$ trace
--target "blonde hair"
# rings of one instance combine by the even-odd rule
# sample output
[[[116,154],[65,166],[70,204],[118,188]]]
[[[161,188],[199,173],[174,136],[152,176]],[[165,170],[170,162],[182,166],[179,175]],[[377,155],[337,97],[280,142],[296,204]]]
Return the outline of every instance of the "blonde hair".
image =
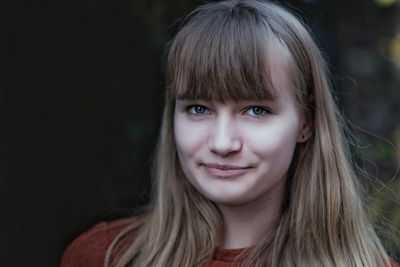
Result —
[[[167,89],[161,131],[155,164],[153,202],[148,212],[140,220],[118,236],[108,250],[106,266],[125,267],[129,266],[152,267],[170,266],[195,267],[210,259],[221,238],[222,228],[222,218],[214,203],[205,198],[189,184],[182,171],[178,161],[173,133],[173,119],[175,100],[178,95],[196,99],[259,99],[274,97],[274,91],[268,67],[268,48],[277,43],[290,54],[292,61],[290,73],[295,89],[296,100],[312,126],[312,136],[305,144],[298,145],[290,169],[283,211],[272,236],[266,237],[252,249],[246,257],[243,265],[255,267],[267,266],[308,266],[333,266],[374,267],[390,266],[385,252],[372,227],[365,217],[352,164],[344,136],[344,124],[333,99],[328,80],[325,64],[320,52],[307,29],[297,18],[283,8],[271,3],[246,0],[232,0],[212,3],[201,6],[189,14],[170,46],[167,65]],[[113,247],[133,228],[137,233],[137,238],[120,258],[112,259]]]

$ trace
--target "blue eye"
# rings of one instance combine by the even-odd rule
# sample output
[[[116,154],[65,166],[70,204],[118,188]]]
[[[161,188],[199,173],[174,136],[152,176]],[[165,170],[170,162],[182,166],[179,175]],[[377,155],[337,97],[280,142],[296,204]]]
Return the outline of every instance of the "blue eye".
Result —
[[[201,105],[192,105],[187,107],[188,112],[193,115],[201,115],[208,114],[209,112],[207,108]]]
[[[268,112],[269,114],[269,110],[268,110],[265,108],[258,106],[252,106],[254,107],[250,107],[246,110],[246,114],[247,113],[252,116],[258,117],[266,115]]]

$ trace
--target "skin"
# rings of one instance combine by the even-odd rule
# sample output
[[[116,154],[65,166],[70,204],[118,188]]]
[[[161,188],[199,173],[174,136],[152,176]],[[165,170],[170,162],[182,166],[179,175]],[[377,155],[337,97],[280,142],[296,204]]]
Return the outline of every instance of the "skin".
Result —
[[[297,143],[306,141],[309,136],[309,127],[299,109],[294,97],[291,82],[288,77],[285,64],[280,60],[270,66],[274,87],[279,90],[276,100],[244,101],[235,102],[227,100],[223,102],[181,99],[176,100],[174,120],[174,132],[179,160],[183,171],[189,181],[198,191],[217,205],[224,219],[224,232],[221,246],[225,248],[241,248],[255,245],[261,236],[265,236],[272,227],[274,222],[279,216],[285,191],[287,173],[292,160],[294,151]]]

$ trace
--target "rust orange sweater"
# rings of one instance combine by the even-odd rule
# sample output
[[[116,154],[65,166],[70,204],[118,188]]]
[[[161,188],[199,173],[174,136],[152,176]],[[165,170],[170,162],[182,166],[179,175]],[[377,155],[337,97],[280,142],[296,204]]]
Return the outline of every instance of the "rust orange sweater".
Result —
[[[102,222],[97,224],[93,228],[79,236],[67,247],[61,260],[61,267],[104,267],[104,261],[106,252],[113,239],[127,226],[132,222],[132,219],[124,219],[106,223],[108,222]],[[239,267],[241,262],[238,256],[245,250],[241,249],[216,249],[213,258],[203,267]],[[135,234],[133,233],[125,239],[121,246],[116,247],[116,254],[120,255],[135,238]],[[394,262],[392,262],[392,267],[400,267]]]
[[[61,267],[104,267],[104,261],[106,252],[113,239],[127,226],[132,222],[132,219],[123,219],[110,222],[100,222],[91,229],[79,236],[67,247],[61,260]],[[204,267],[240,267],[240,257],[237,261],[238,256],[243,252],[243,249],[216,249],[213,257]],[[120,255],[135,238],[134,233],[132,235],[127,237],[120,246],[116,247],[116,255]]]

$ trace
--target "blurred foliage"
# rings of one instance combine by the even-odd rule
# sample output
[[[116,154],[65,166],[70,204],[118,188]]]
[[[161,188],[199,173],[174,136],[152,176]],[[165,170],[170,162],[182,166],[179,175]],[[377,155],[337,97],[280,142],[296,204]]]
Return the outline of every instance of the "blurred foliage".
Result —
[[[143,20],[146,24],[150,25],[153,30],[162,30],[165,23],[165,19],[166,11],[168,7],[168,3],[166,1],[142,0],[138,0],[131,2],[131,9],[134,16]]]
[[[399,2],[399,0],[373,0],[380,6],[385,7],[389,7]]]
[[[399,69],[400,69],[400,32],[398,33],[397,33],[391,41],[390,44],[390,57],[392,61],[396,64]]]

